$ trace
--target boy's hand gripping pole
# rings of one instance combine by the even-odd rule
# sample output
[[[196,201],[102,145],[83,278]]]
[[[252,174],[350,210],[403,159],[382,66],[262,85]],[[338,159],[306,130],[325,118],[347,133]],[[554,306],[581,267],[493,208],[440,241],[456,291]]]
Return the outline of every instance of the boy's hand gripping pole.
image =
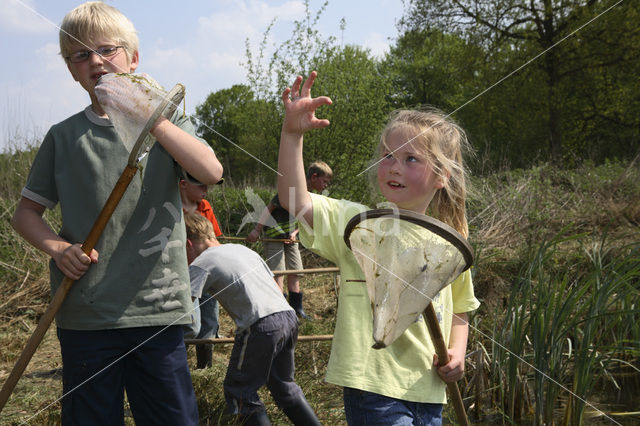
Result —
[[[82,246],[83,253],[89,255],[97,243],[117,206],[133,178],[138,170],[138,164],[155,141],[149,133],[154,124],[161,115],[171,115],[184,97],[185,90],[183,85],[177,84],[163,99],[145,125],[131,151],[129,156],[127,165],[112,191]],[[1,412],[43,338],[75,281],[71,278],[65,277],[55,293],[53,298],[27,343],[0,392],[0,412]]]
[[[438,358],[443,365],[449,362],[449,357],[448,353],[434,307],[430,302],[423,314],[431,336]],[[456,382],[446,383],[450,399],[455,411],[457,419],[460,425],[469,426],[469,422],[466,413],[460,391]]]

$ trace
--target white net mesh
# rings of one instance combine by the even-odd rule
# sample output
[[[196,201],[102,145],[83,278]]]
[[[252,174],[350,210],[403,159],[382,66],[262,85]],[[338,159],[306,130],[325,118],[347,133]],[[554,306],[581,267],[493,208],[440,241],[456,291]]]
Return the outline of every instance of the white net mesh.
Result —
[[[96,86],[95,90],[98,101],[109,117],[126,148],[131,153],[145,128],[157,109],[167,97],[167,92],[152,78],[146,74],[127,74],[123,73],[115,74],[111,73],[102,76]]]
[[[420,225],[394,217],[378,217],[363,220],[356,225],[349,236],[350,246],[365,276],[373,313],[373,337],[376,348],[386,347],[395,341],[419,316],[440,290],[457,278],[467,266],[467,261],[461,250],[446,239]]]

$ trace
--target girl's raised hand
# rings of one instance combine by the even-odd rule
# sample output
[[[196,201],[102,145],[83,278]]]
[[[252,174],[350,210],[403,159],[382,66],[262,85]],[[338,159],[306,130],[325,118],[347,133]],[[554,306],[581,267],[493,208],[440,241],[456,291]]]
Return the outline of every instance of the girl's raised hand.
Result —
[[[326,96],[321,96],[316,98],[312,98],[310,92],[318,72],[313,71],[301,87],[303,77],[298,75],[291,88],[286,88],[282,94],[282,98],[285,109],[285,117],[283,123],[282,132],[284,133],[300,135],[309,130],[319,128],[323,128],[329,125],[329,120],[315,118],[315,110],[322,105],[329,105],[333,103],[330,98]]]

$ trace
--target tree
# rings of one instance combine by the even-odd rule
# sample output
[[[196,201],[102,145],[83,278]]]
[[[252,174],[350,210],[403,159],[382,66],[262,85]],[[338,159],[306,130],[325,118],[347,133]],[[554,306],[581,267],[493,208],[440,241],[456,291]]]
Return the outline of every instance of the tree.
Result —
[[[209,94],[204,102],[196,107],[196,118],[197,123],[196,130],[199,136],[206,140],[212,147],[223,162],[226,176],[231,177],[236,165],[234,150],[234,144],[238,144],[242,128],[239,122],[239,117],[247,106],[253,101],[254,95],[248,86],[242,85],[235,85],[228,89],[225,89]]]
[[[210,94],[204,102],[196,107],[195,117],[197,122],[196,130],[199,136],[206,140],[213,148],[225,166],[225,177],[229,179],[246,180],[247,178],[259,181],[270,169],[263,167],[256,167],[256,163],[266,165],[274,169],[277,158],[277,151],[281,118],[277,106],[274,102],[263,99],[256,99],[252,90],[247,85],[235,85],[228,89],[224,89]]]
[[[314,86],[314,94],[330,96],[334,104],[319,110],[318,116],[329,119],[331,123],[329,127],[322,130],[310,132],[305,138],[304,160],[306,164],[319,159],[325,161],[333,168],[335,176],[334,183],[330,189],[332,197],[345,198],[367,204],[375,201],[375,195],[370,191],[369,180],[370,174],[367,170],[372,161],[379,134],[391,108],[388,100],[391,94],[391,83],[389,77],[379,72],[379,62],[371,57],[369,52],[357,46],[345,46],[326,51],[323,58],[317,58],[316,67],[319,76]]]
[[[410,30],[401,35],[385,59],[383,72],[393,80],[392,99],[394,106],[414,108],[424,104],[432,105],[453,116],[465,129],[474,148],[478,155],[467,159],[474,172],[479,173],[505,166],[520,167],[528,165],[532,160],[540,158],[540,134],[546,133],[539,120],[521,119],[538,115],[545,104],[541,100],[540,73],[530,69],[519,74],[517,79],[510,79],[482,96],[477,95],[502,77],[511,64],[513,55],[510,49],[495,50],[490,54],[481,40],[435,30]]]
[[[640,64],[640,2],[626,2],[609,11],[603,18],[595,21],[590,25],[589,30],[567,41],[573,69],[565,71],[573,77],[567,80],[569,88],[565,90],[566,96],[565,109],[567,150],[600,163],[607,158],[631,158],[640,154],[640,82],[638,78],[638,64]]]
[[[379,72],[377,60],[371,57],[370,52],[355,46],[338,46],[334,37],[323,38],[316,27],[327,2],[314,15],[305,1],[306,13],[301,20],[294,22],[294,29],[289,39],[276,46],[270,57],[266,59],[267,40],[275,21],[269,27],[265,33],[257,56],[252,55],[248,41],[246,66],[250,88],[255,88],[257,99],[275,107],[282,114],[281,91],[292,83],[296,75],[307,76],[313,69],[320,73],[313,90],[313,96],[326,95],[334,101],[332,106],[321,108],[317,114],[332,121],[329,128],[308,133],[305,137],[304,159],[306,164],[316,160],[326,161],[334,170],[335,178],[330,190],[332,196],[348,198],[367,203],[372,200],[372,194],[364,189],[368,187],[366,170],[372,156],[378,133],[388,112],[391,85],[388,77]],[[272,129],[275,122],[278,131],[271,138],[261,140],[263,151],[269,159],[278,152],[281,115],[276,121],[265,115],[255,120],[255,126],[264,129]],[[273,167],[277,164],[274,156]],[[343,20],[342,28],[347,24]]]
[[[563,83],[576,74],[572,71],[581,68],[576,65],[576,57],[567,54],[568,48],[565,43],[558,44],[575,31],[605,10],[604,2],[595,0],[534,0],[511,0],[506,2],[502,0],[481,1],[477,0],[408,0],[408,7],[400,23],[401,28],[408,30],[437,28],[443,31],[467,35],[479,35],[485,39],[488,50],[510,48],[523,59],[533,57],[532,47],[536,46],[538,51],[544,53],[540,60],[533,62],[531,66],[539,67],[546,77],[546,88],[548,141],[551,158],[556,162],[560,162],[563,154],[563,104],[564,98]]]
[[[393,83],[393,103],[398,106],[433,105],[445,111],[452,111],[464,98],[465,84],[472,81],[484,57],[484,53],[481,48],[460,37],[435,30],[409,30],[400,36],[383,62],[384,72],[390,75]]]

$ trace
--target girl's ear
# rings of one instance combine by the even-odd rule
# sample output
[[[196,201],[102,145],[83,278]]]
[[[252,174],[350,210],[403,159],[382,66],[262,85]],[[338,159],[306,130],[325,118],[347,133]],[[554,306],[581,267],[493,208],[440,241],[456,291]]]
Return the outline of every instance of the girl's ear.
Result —
[[[446,171],[446,177],[440,176],[438,177],[436,181],[435,186],[437,189],[441,189],[444,188],[447,182],[450,178],[451,177],[451,173],[448,171]]]
[[[191,248],[192,246],[193,248],[193,244],[191,240],[187,238],[186,241],[186,246]]]

